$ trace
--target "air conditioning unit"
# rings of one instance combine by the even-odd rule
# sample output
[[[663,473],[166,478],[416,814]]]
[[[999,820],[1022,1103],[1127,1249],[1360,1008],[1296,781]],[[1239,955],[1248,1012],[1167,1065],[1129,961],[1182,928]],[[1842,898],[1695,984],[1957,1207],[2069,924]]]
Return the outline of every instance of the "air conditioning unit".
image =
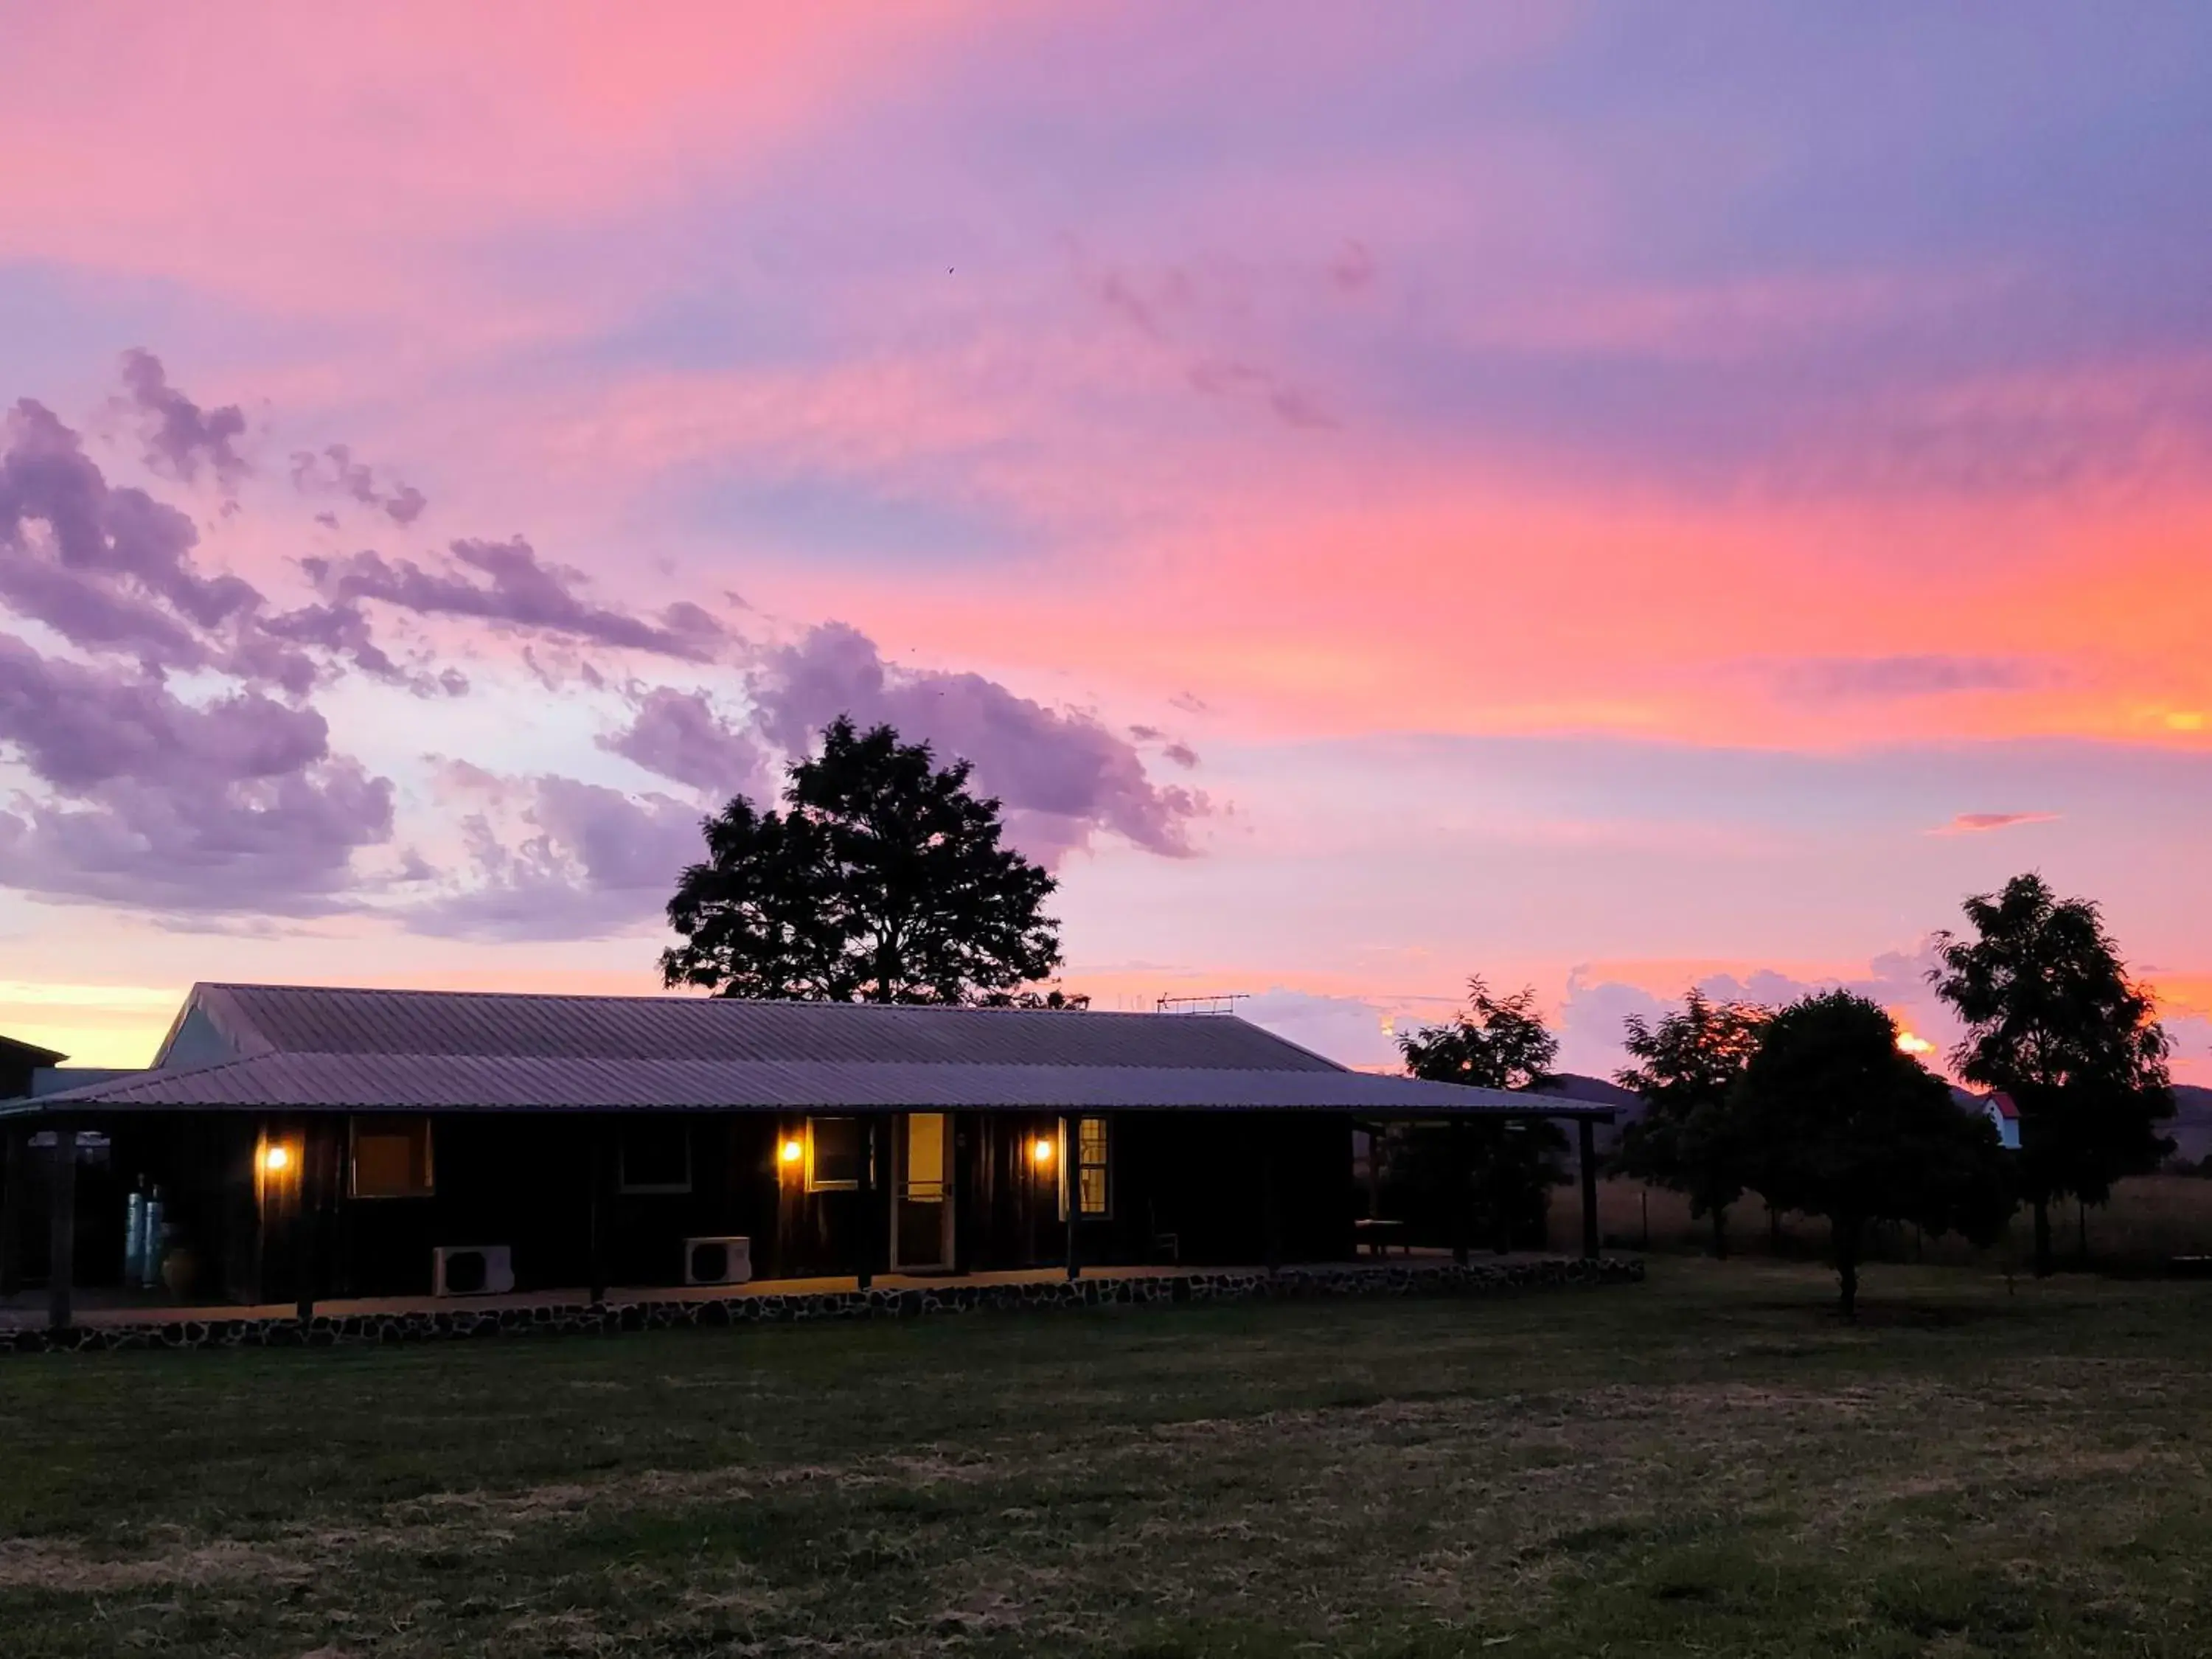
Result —
[[[752,1276],[749,1237],[690,1238],[684,1241],[684,1284],[690,1285],[738,1285],[749,1281]]]
[[[440,1247],[434,1249],[434,1294],[441,1297],[509,1293],[515,1288],[510,1247],[506,1245]]]

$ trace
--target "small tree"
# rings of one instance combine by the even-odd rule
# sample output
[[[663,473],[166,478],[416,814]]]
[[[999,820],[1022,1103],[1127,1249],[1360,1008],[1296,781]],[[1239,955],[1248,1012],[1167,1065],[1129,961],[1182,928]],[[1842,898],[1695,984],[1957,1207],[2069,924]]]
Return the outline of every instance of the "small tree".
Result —
[[[1616,1073],[1616,1081],[1642,1096],[1647,1108],[1642,1120],[1626,1127],[1617,1161],[1621,1170],[1687,1194],[1693,1215],[1711,1215],[1716,1257],[1728,1255],[1727,1211],[1742,1194],[1747,1181],[1745,1147],[1731,1109],[1731,1096],[1757,1046],[1770,1010],[1739,1002],[1714,1003],[1693,987],[1680,1010],[1664,1014],[1655,1026],[1632,1014],[1626,1021],[1626,1048],[1638,1064]]]
[[[2146,993],[2131,982],[2093,902],[2058,899],[2039,875],[2015,876],[1999,894],[1972,896],[1963,906],[1975,937],[1938,934],[1940,964],[1929,979],[1968,1027],[1952,1060],[1964,1080],[2010,1094],[2021,1114],[2020,1184],[2034,1216],[2034,1271],[2042,1277],[2052,1272],[2050,1206],[2067,1196],[2101,1205],[2117,1178],[2153,1170],[2174,1147],[2156,1128],[2174,1109],[2166,1064],[2170,1046]]]
[[[1938,1235],[1956,1229],[1978,1244],[1995,1239],[2013,1207],[2006,1166],[1996,1132],[1985,1118],[1960,1110],[1945,1083],[1898,1048],[1896,1026],[1881,1006],[1846,991],[1802,999],[1771,1017],[1735,1092],[1735,1106],[1765,1197],[1780,1206],[1829,1218],[1842,1313],[1855,1316],[1859,1265],[1867,1224],[1884,1219],[1911,1223]]]
[[[1533,986],[1502,998],[1492,996],[1484,978],[1470,979],[1468,1007],[1447,1023],[1401,1034],[1397,1041],[1410,1074],[1425,1079],[1499,1090],[1530,1091],[1551,1085],[1559,1042],[1541,1021]],[[1563,1176],[1565,1136],[1550,1119],[1518,1121],[1477,1120],[1454,1132],[1466,1137],[1468,1167],[1476,1174],[1493,1238],[1499,1250],[1509,1249],[1513,1234],[1540,1229],[1552,1188]],[[1401,1142],[1417,1171],[1453,1169],[1453,1184],[1444,1197],[1453,1206],[1467,1205],[1450,1145],[1438,1146],[1427,1136]]]
[[[945,1003],[984,1000],[1048,975],[1060,961],[1057,925],[1041,908],[1056,884],[1048,873],[1000,842],[1000,802],[969,792],[969,762],[938,768],[927,744],[905,744],[887,725],[860,733],[842,716],[824,730],[821,754],[788,767],[784,811],[760,811],[741,795],[703,824],[708,858],[684,871],[666,914],[683,942],[662,953],[664,982],[704,987],[722,996]]]

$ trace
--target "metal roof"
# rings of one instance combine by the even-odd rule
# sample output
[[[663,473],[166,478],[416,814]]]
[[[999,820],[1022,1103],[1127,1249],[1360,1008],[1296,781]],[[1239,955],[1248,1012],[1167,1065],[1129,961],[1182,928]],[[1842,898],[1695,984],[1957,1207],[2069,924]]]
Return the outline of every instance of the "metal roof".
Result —
[[[1540,1110],[1549,1115],[1607,1115],[1606,1109],[1538,1097],[1330,1068],[1308,1069],[836,1061],[802,1062],[276,1054],[196,1067],[143,1073],[130,1079],[39,1100],[41,1108],[82,1103],[114,1107],[374,1110],[678,1109],[832,1110],[836,1109],[1328,1109],[1395,1115]]]
[[[695,997],[623,998],[204,984],[194,988],[153,1069],[0,1109],[10,1114],[80,1106],[128,1109],[431,1110],[756,1109],[1325,1109],[1398,1116],[1498,1113],[1609,1118],[1607,1107],[1353,1072],[1236,1017],[747,1001]]]
[[[0,1059],[36,1067],[50,1067],[57,1066],[68,1057],[64,1054],[16,1038],[0,1036]]]
[[[1335,1064],[1242,1019],[1227,1017],[756,1000],[684,995],[621,997],[210,984],[196,987],[185,1008],[203,1010],[239,1054],[407,1054],[558,1059],[821,1062],[947,1062],[1331,1071]]]

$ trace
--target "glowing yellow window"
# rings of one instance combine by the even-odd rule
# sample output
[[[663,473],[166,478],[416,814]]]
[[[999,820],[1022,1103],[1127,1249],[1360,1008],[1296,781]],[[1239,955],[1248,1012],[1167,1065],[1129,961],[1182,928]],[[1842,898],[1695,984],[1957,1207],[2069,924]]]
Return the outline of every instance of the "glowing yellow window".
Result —
[[[1100,1217],[1109,1214],[1109,1135],[1107,1120],[1090,1116],[1078,1121],[1078,1173],[1080,1212],[1085,1216]]]
[[[434,1192],[431,1125],[427,1118],[362,1117],[353,1120],[351,1132],[350,1189],[353,1198],[368,1199],[429,1197]],[[264,1168],[274,1169],[273,1155],[283,1148],[272,1146]]]

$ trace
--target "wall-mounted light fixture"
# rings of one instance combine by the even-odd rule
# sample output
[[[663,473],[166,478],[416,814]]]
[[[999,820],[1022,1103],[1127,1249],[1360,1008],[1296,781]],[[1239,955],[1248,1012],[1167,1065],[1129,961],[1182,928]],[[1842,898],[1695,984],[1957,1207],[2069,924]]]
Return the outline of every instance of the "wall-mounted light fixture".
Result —
[[[292,1166],[292,1156],[289,1147],[283,1142],[269,1142],[263,1147],[261,1154],[261,1166],[264,1175],[281,1175]]]
[[[1055,1154],[1054,1144],[1049,1138],[1040,1136],[1033,1140],[1030,1152],[1033,1163],[1041,1170],[1049,1166]]]
[[[781,1142],[778,1156],[781,1163],[786,1165],[796,1165],[804,1156],[804,1148],[800,1140],[794,1137],[787,1137]]]

